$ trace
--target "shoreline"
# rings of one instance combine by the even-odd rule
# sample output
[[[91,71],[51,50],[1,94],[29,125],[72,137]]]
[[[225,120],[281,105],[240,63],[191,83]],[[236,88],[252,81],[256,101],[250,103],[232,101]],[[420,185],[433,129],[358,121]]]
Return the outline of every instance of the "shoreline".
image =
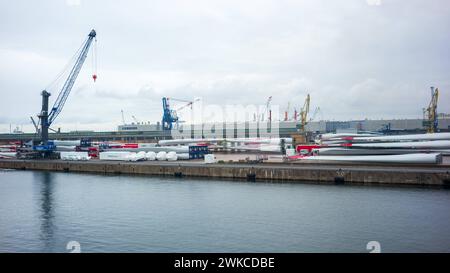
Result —
[[[373,165],[351,164],[327,164],[270,163],[253,164],[247,163],[227,163],[205,164],[201,162],[184,162],[180,161],[172,162],[151,161],[137,162],[99,161],[88,161],[36,160],[0,159],[0,169],[37,170],[64,172],[79,172],[113,174],[128,174],[185,177],[194,177],[232,179],[251,181],[263,181],[277,183],[294,183],[341,184],[394,185],[410,185],[450,187],[450,167],[441,165],[435,166],[419,165],[421,166],[407,165]]]

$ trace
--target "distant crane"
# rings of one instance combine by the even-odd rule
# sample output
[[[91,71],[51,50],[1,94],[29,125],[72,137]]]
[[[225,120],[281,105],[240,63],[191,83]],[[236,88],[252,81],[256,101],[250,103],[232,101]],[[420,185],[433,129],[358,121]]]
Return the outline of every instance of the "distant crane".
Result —
[[[288,121],[289,119],[290,106],[290,102],[289,101],[285,112],[284,121]]]
[[[124,113],[123,109],[121,110],[122,124],[125,125],[126,123],[125,122]]]
[[[270,104],[272,100],[272,96],[270,96],[267,101],[266,106],[266,110],[268,117],[268,121],[271,122],[272,120],[272,112],[270,106]]]
[[[41,128],[38,132],[40,136],[40,145],[33,146],[34,150],[46,153],[50,153],[56,148],[52,145],[49,145],[48,140],[48,131],[50,126],[61,112],[73,86],[88,54],[89,49],[94,39],[96,40],[96,30],[91,30],[86,41],[84,42],[78,55],[76,55],[76,60],[74,65],[70,71],[69,75],[64,84],[50,112],[48,110],[50,93],[45,90],[41,91],[42,101],[42,106],[40,114],[38,115]],[[94,82],[98,76],[95,73],[93,76]],[[33,123],[37,126],[33,119]]]
[[[294,120],[297,121],[297,116],[299,116],[300,120],[300,124],[296,124],[296,128],[298,129],[298,133],[292,134],[291,134],[293,141],[294,145],[301,144],[305,144],[309,142],[308,137],[308,135],[306,131],[306,127],[307,121],[310,105],[310,95],[308,94],[306,98],[302,107],[301,108],[299,113],[297,113],[297,109],[295,109],[294,114]]]
[[[270,105],[272,98],[272,96],[269,96],[266,102],[265,108],[263,113],[258,117],[258,121],[264,121],[264,117],[267,116],[268,121],[271,121],[271,114]]]
[[[307,123],[307,116],[309,112],[310,104],[310,95],[308,94],[306,98],[303,106],[301,109],[300,113],[301,129],[302,132],[305,132],[305,127]]]
[[[295,121],[297,121],[298,116],[298,112],[296,108],[294,108],[294,112],[293,119]]]
[[[199,100],[200,99],[197,99],[193,101],[191,101],[180,99],[165,97],[163,97],[162,100],[163,109],[162,126],[163,130],[172,130],[173,128],[173,124],[179,122],[179,118],[177,112],[182,110],[188,106],[192,108],[193,103]],[[171,109],[169,101],[172,101],[185,102],[186,104],[182,106],[175,110]]]
[[[438,128],[438,121],[437,108],[439,92],[438,88],[431,87],[431,100],[428,106],[424,111],[424,117],[423,126],[427,128],[427,132],[429,133],[433,133],[437,132]]]
[[[320,107],[316,107],[313,113],[313,114],[309,120],[310,121],[311,121],[315,120],[318,114],[322,114]],[[321,118],[322,120],[322,117]]]

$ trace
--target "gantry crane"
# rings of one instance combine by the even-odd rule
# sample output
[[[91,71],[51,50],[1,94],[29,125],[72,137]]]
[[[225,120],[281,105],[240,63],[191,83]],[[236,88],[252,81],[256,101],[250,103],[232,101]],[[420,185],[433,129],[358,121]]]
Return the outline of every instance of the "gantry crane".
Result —
[[[438,88],[431,87],[431,100],[428,106],[424,111],[424,119],[423,126],[427,128],[427,132],[429,133],[433,133],[437,132],[438,128],[438,122],[437,107],[439,92]]]
[[[49,140],[48,131],[51,125],[61,112],[73,86],[88,54],[89,49],[96,36],[96,31],[92,29],[77,56],[76,54],[76,61],[69,74],[50,112],[48,110],[50,93],[46,90],[41,91],[42,101],[41,113],[38,115],[39,121],[41,127],[39,131],[39,144],[33,146],[33,150],[34,150],[46,153],[51,153],[55,149],[54,145],[49,144]],[[94,72],[93,77],[94,81],[98,78]]]

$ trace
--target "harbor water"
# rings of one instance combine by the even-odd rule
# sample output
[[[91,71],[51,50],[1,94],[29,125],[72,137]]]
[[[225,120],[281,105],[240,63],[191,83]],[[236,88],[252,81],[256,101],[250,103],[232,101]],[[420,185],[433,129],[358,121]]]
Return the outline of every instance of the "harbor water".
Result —
[[[0,252],[69,252],[67,246],[70,241],[79,244],[81,252],[369,252],[366,245],[371,241],[379,242],[382,252],[450,252],[450,190],[433,188],[301,184],[297,183],[273,183],[156,177],[146,176],[105,175],[56,172],[6,170],[0,170]]]

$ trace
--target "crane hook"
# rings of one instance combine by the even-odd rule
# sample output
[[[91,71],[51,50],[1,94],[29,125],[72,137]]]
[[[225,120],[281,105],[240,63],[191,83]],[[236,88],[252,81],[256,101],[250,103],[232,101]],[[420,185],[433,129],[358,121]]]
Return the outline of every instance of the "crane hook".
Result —
[[[97,77],[97,38],[95,38],[92,52],[92,65],[93,73],[92,77],[95,84]]]

